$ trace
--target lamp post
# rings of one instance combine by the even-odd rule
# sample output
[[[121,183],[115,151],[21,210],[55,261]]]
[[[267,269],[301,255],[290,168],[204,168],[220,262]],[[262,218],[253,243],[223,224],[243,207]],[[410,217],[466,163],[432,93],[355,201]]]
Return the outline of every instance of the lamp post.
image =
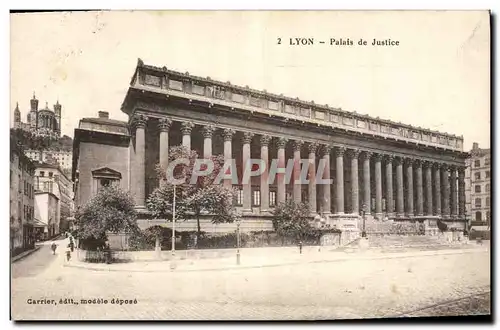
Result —
[[[364,203],[362,206],[362,214],[363,224],[362,233],[362,237],[366,237],[365,224],[366,218],[365,213],[366,215],[366,206]]]
[[[240,265],[240,220],[238,219],[236,220],[237,228],[237,232],[236,230],[237,238],[237,250],[236,259],[237,265]]]
[[[173,196],[172,216],[172,249],[171,247],[172,253],[172,258],[170,267],[171,269],[175,269],[176,268],[175,261],[175,237],[176,239],[175,232],[175,221],[176,201],[176,186],[174,183]]]

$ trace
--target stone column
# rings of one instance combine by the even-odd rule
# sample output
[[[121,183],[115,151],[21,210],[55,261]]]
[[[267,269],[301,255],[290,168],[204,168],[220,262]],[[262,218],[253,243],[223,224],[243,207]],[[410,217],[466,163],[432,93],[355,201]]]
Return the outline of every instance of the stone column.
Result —
[[[191,122],[183,122],[181,123],[182,141],[182,145],[190,151],[191,151],[191,134],[193,127],[194,129],[194,124]]]
[[[135,159],[136,157],[135,168],[131,170],[134,174],[134,180],[131,186],[134,192],[135,198],[136,207],[143,208],[145,207],[145,161],[146,163],[145,154],[145,129],[147,122],[148,118],[142,114],[138,114],[133,116],[133,125],[135,128]]]
[[[457,196],[458,198],[457,184],[457,168],[456,166],[452,166],[450,167],[451,173],[450,172],[451,180],[451,216],[454,218],[458,217],[457,216],[458,203]]]
[[[351,151],[351,189],[352,209],[352,213],[359,214],[359,192],[358,163],[358,159],[360,152],[357,148]]]
[[[344,157],[345,147],[335,147],[336,159],[336,214],[344,214],[344,170],[343,168],[344,162],[343,155]]]
[[[425,161],[423,164],[425,171],[425,186],[426,202],[427,200],[426,207],[426,215],[428,215],[432,216],[433,214],[433,192],[432,171],[432,163]]]
[[[380,154],[376,154],[374,155],[375,165],[375,193],[376,197],[375,208],[375,215],[377,219],[382,219],[383,214],[382,213],[382,176],[381,161],[382,155]]]
[[[242,163],[243,168],[242,175],[242,179],[245,178],[245,174],[244,174],[246,170],[252,170],[248,167],[251,157],[251,142],[254,134],[249,132],[244,132],[243,134]],[[248,180],[244,180],[242,183],[243,189],[243,207],[242,211],[245,213],[252,213],[252,204],[251,177],[248,177]]]
[[[386,210],[388,218],[393,216],[394,208],[394,204],[393,181],[393,159],[394,159],[392,155],[388,155],[385,157],[386,161]]]
[[[447,164],[443,164],[441,168],[441,172],[442,190],[443,194],[442,195],[442,214],[443,218],[449,218],[450,214],[450,186],[449,177],[448,173],[449,169]]]
[[[278,152],[277,150],[278,162],[277,167],[281,169],[286,169],[285,148],[287,142],[287,138],[278,138],[277,142]],[[277,194],[278,204],[286,201],[286,197],[285,174],[283,173],[276,173],[277,183]]]
[[[293,180],[293,198],[295,203],[301,203],[302,201],[302,196],[301,192],[302,186],[300,182],[300,174],[301,170],[300,166],[301,154],[301,149],[303,142],[303,141],[296,140],[293,143],[294,153],[294,157]]]
[[[308,192],[308,196],[311,213],[312,216],[315,216],[317,213],[317,200],[316,191],[317,193],[316,186],[316,152],[318,147],[318,143],[309,143],[309,175]]]
[[[331,214],[331,190],[330,184],[322,184],[322,205],[321,209],[323,214]],[[330,180],[330,156],[331,146],[327,145],[322,145],[322,158],[324,163],[323,180]]]
[[[416,208],[416,215],[419,216],[423,216],[423,188],[422,167],[422,163],[420,160],[416,160],[414,164],[416,169],[416,195],[417,193],[416,200],[417,203]]]
[[[204,159],[208,159],[212,157],[212,140],[213,132],[215,131],[215,127],[212,125],[207,125],[203,127],[202,132],[204,139],[204,145],[203,149]]]
[[[458,197],[459,201],[458,206],[459,218],[461,219],[465,219],[465,212],[466,208],[465,206],[466,202],[465,189],[465,167],[459,167],[458,170]]]
[[[224,129],[223,131],[224,147],[224,158],[225,162],[231,164],[232,156],[232,139],[235,133],[235,131],[231,129]],[[227,187],[232,187],[232,180],[230,179],[225,179],[224,182],[224,186]],[[230,169],[234,171],[237,169]]]
[[[371,189],[370,168],[370,159],[373,153],[369,152],[363,152],[363,186],[364,196],[365,214],[367,215],[371,214]]]
[[[396,192],[397,196],[396,201],[396,212],[398,217],[403,217],[404,215],[404,194],[403,173],[403,167],[402,160],[399,156],[395,159],[396,163]]]
[[[414,216],[414,211],[413,180],[413,159],[409,158],[405,158],[406,166],[406,177],[407,181],[406,188],[407,186],[406,193],[406,211],[408,216],[410,217]]]
[[[435,215],[440,216],[441,216],[441,188],[440,184],[441,180],[440,177],[440,172],[441,164],[435,163],[434,166],[434,191],[435,197],[434,201],[435,207]]]
[[[268,146],[271,138],[267,135],[261,135],[260,139],[261,149],[261,157],[262,161],[267,165],[260,177],[261,179],[260,185],[261,203],[261,212],[269,212],[269,186],[268,177],[269,157]]]
[[[158,128],[160,132],[159,140],[159,155],[160,165],[163,171],[166,171],[168,166],[169,148],[169,131],[173,121],[169,118],[160,118],[158,124]]]

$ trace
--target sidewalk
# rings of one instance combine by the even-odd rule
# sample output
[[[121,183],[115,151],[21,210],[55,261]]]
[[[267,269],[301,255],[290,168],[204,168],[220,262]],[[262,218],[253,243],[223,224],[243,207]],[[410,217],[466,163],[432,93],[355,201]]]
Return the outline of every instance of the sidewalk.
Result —
[[[455,254],[476,253],[482,253],[489,252],[489,247],[469,244],[469,245],[434,247],[434,249],[413,247],[409,248],[397,248],[387,251],[379,249],[356,250],[352,249],[348,250],[317,251],[309,250],[300,255],[297,250],[277,255],[256,256],[258,255],[249,256],[242,253],[240,257],[240,265],[236,265],[236,254],[232,257],[213,259],[182,260],[178,259],[174,262],[168,261],[150,261],[107,264],[87,263],[78,261],[76,257],[70,263],[65,263],[63,267],[69,267],[85,269],[96,271],[141,272],[187,272],[228,270],[282,266],[315,263],[338,262],[356,260],[391,259]]]
[[[24,258],[40,249],[42,245],[35,245],[34,249],[28,250],[21,253],[11,258],[11,263],[13,263],[19,260]]]

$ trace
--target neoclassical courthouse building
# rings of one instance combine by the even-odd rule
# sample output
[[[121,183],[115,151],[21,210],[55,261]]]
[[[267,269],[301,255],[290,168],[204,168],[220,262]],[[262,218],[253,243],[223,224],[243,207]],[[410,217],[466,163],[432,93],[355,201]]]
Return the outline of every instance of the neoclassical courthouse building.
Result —
[[[340,109],[239,86],[158,67],[146,65],[139,59],[121,110],[129,116],[128,123],[111,119],[107,113],[101,112],[98,118],[83,118],[75,131],[73,165],[73,178],[76,182],[75,201],[77,206],[87,202],[100,186],[114,182],[133,193],[140,213],[139,224],[143,227],[165,222],[160,219],[151,219],[145,207],[146,198],[158,184],[154,168],[158,163],[165,167],[168,163],[168,147],[182,145],[197,151],[202,156],[221,154],[227,159],[235,159],[241,181],[241,166],[247,158],[256,158],[268,161],[276,159],[283,164],[289,159],[310,159],[310,174],[315,173],[319,160],[324,159],[327,169],[322,177],[333,181],[328,185],[315,185],[315,175],[309,175],[309,184],[286,184],[281,176],[270,185],[265,176],[253,177],[251,182],[238,186],[239,192],[235,201],[243,214],[241,226],[243,231],[260,230],[272,230],[270,209],[289,198],[310,203],[312,219],[333,225],[357,221],[362,210],[371,219],[443,219],[453,226],[463,228],[465,217],[464,169],[467,153],[463,152],[463,137],[430,130],[350,112]],[[221,232],[234,230],[235,224],[211,225],[208,214],[202,222],[202,231]],[[195,230],[195,221],[177,223],[179,230]]]

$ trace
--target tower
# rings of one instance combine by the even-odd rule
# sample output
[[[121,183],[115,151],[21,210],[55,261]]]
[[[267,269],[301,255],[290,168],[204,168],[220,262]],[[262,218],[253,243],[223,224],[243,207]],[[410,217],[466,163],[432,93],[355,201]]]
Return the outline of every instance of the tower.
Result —
[[[56,126],[54,129],[54,130],[58,135],[60,138],[61,132],[61,113],[62,107],[58,100],[54,106],[55,118],[56,122]]]
[[[29,122],[30,128],[36,130],[38,126],[38,114],[37,116],[38,108],[38,100],[36,99],[35,92],[33,93],[33,97],[30,101],[31,108],[30,106]]]
[[[16,128],[20,128],[21,124],[21,115],[18,104],[16,101],[16,107],[14,111],[14,127]]]

